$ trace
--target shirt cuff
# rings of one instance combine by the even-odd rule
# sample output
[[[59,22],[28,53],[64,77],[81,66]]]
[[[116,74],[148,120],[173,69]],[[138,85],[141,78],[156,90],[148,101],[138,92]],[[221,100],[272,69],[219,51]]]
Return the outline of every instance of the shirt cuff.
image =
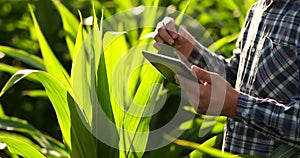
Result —
[[[256,101],[257,103],[257,98],[253,97],[243,93],[240,93],[237,104],[236,113],[236,119],[241,121],[245,123],[247,123],[251,120],[254,115],[253,114],[253,110],[255,107]]]

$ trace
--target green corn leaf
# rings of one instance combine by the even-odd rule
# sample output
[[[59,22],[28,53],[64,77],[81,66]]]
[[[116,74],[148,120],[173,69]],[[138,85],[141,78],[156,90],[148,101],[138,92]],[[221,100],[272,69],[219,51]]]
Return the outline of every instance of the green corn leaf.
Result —
[[[101,108],[102,108],[104,115],[113,123],[118,127],[120,127],[120,121],[116,120],[119,116],[120,117],[122,118],[123,114],[121,109],[117,109],[118,107],[110,92],[109,81],[110,81],[108,78],[110,73],[107,71],[106,66],[107,68],[106,60],[104,56],[104,53],[102,53],[101,56],[97,74],[97,95],[99,99],[99,103]],[[112,138],[116,138],[111,140],[111,143],[115,145],[117,148],[117,144],[119,137],[119,136],[115,127],[108,126],[110,127],[105,127],[106,131],[105,131],[101,133],[107,134],[105,133],[111,133],[110,136]],[[118,152],[117,152],[113,149],[103,144],[99,144],[98,148],[102,148],[99,150],[105,151],[102,155],[105,157],[115,157]],[[116,110],[112,109],[116,108]],[[96,130],[100,130],[102,129],[98,129]],[[115,115],[116,117],[113,116]],[[96,119],[99,120],[101,119]]]
[[[33,97],[47,97],[47,95],[45,91],[43,90],[25,90],[27,91],[23,91],[22,94],[23,95],[31,97],[35,98]]]
[[[0,97],[11,87],[19,81],[25,77],[32,72],[33,72],[38,70],[19,70],[21,71],[17,71],[9,80],[4,86],[2,89],[0,93]]]
[[[34,74],[43,85],[45,88],[48,96],[53,106],[56,113],[61,130],[63,138],[68,149],[71,149],[70,130],[71,126],[70,121],[70,113],[67,101],[67,91],[61,83],[54,78],[48,73],[42,71],[34,70],[20,70],[13,75],[5,85],[2,90],[0,94],[0,96],[12,86],[25,77],[31,74]]]
[[[52,0],[53,3],[56,7],[59,12],[60,16],[62,20],[64,30],[66,33],[66,37],[65,37],[68,48],[70,53],[71,59],[75,59],[73,58],[77,56],[76,55],[74,49],[75,42],[78,36],[77,31],[78,33],[80,28],[81,31],[79,32],[84,31],[82,29],[82,23],[79,23],[79,22],[73,14],[58,0]]]
[[[67,155],[67,158],[70,154],[68,150],[67,150],[65,145],[63,143],[56,139],[47,135],[44,135],[46,138],[48,140],[55,150],[62,154],[62,155]],[[65,156],[61,156],[63,157]]]
[[[21,69],[14,66],[12,66],[2,63],[0,63],[0,70],[8,73],[13,74],[19,70],[21,70]]]
[[[90,98],[89,97],[89,93],[87,92],[88,88],[89,87],[87,82],[88,82],[86,69],[90,67],[90,65],[85,66],[88,60],[84,51],[85,47],[84,43],[82,20],[82,16],[79,10],[80,22],[80,26],[78,27],[78,31],[75,44],[73,61],[72,65],[71,76],[72,89],[73,89],[75,99],[77,103],[82,110],[83,107],[81,106],[86,105],[91,105],[91,103],[87,103],[86,99]],[[83,94],[85,96],[80,96]],[[91,117],[90,119],[87,119],[90,121]]]
[[[103,45],[102,46],[103,26],[103,13],[104,11],[102,9],[102,15],[100,20],[100,24],[98,26],[98,21],[97,19],[96,12],[94,4],[93,0],[93,26],[92,35],[93,33],[92,40],[92,45],[91,45],[93,49],[94,53],[94,68],[96,74],[97,72],[100,61],[101,53],[102,53],[102,49]],[[95,79],[96,81],[96,78]]]
[[[82,114],[81,110],[80,109],[76,104],[73,99],[69,94],[68,97],[68,101],[70,109],[71,117],[71,134],[72,150],[71,154],[70,154],[72,158],[84,158],[82,157],[92,158],[97,157],[97,152],[94,138],[91,132],[91,129],[88,123],[89,122],[86,122],[85,118]]]
[[[222,138],[222,135],[217,135],[219,136],[215,136],[207,140],[199,146],[207,146],[211,147],[219,143],[221,142],[219,141],[223,139],[219,139]],[[189,155],[190,158],[198,158],[200,157],[205,153],[201,151],[196,149],[197,150],[192,151]]]
[[[0,128],[1,130],[5,130],[11,132],[16,132],[27,136],[30,137],[37,142],[39,146],[41,146],[46,154],[60,156],[65,156],[66,158],[66,155],[64,155],[55,150],[53,146],[49,143],[46,137],[39,131],[27,122],[27,121],[12,117],[8,117],[6,116],[0,118],[0,124],[1,124]]]
[[[185,13],[191,2],[191,0],[189,0],[182,11],[180,13],[177,17],[175,21],[176,25],[180,26],[179,25],[181,24],[184,17]]]
[[[143,67],[141,74],[141,83],[138,88],[136,92],[126,115],[124,119],[124,125],[125,129],[132,132],[124,131],[123,136],[125,137],[124,142],[120,141],[120,144],[125,146],[123,147],[128,151],[125,156],[142,156],[142,153],[134,153],[137,151],[143,151],[146,147],[146,143],[148,139],[149,125],[151,118],[150,116],[145,117],[144,114],[148,115],[153,112],[153,109],[155,105],[155,101],[157,96],[160,89],[162,78],[160,74],[148,65]]]
[[[145,118],[141,117],[134,117],[129,114],[125,115],[124,109],[128,109],[128,113],[133,113],[141,115],[146,108],[146,103],[148,103],[150,96],[157,96],[153,94],[157,92],[157,87],[147,95],[144,94],[152,87],[154,83],[158,82],[156,79],[156,75],[162,77],[152,68],[144,70],[143,76],[142,87],[139,87],[136,94],[132,95],[128,93],[128,87],[136,84],[129,84],[132,82],[138,82],[138,79],[133,78],[131,74],[135,71],[138,71],[139,77],[141,74],[141,70],[137,70],[144,60],[141,54],[141,50],[146,49],[150,46],[148,45],[143,46],[143,48],[139,48],[125,54],[128,48],[127,47],[126,40],[123,32],[118,33],[116,32],[105,33],[103,44],[104,48],[104,56],[101,56],[102,70],[98,76],[102,76],[101,85],[101,90],[99,94],[101,105],[107,105],[111,104],[112,112],[113,110],[115,124],[120,128],[119,132],[120,138],[119,146],[121,150],[120,153],[120,157],[140,157],[144,153],[140,152],[136,153],[136,150],[143,151],[145,148],[148,137],[148,134],[150,117]],[[136,111],[134,103],[138,103],[144,106]],[[141,132],[145,132],[146,134],[137,136],[127,131],[134,133]],[[103,98],[110,98],[106,94],[110,94],[111,101],[104,101]],[[109,92],[102,92],[109,88]],[[110,116],[108,108],[107,110],[108,116]],[[106,80],[108,84],[104,84]],[[104,64],[106,68],[103,68]]]
[[[209,50],[213,52],[219,49],[223,46],[237,39],[239,35],[239,33],[235,33],[237,34],[230,35],[222,38],[213,43],[212,45],[208,47]]]
[[[108,85],[106,80],[107,76],[106,74],[106,70],[103,64],[105,60],[102,51],[102,25],[100,22],[100,31],[98,26],[94,20],[94,28],[87,37],[82,43],[78,51],[77,56],[73,62],[71,79],[73,88],[76,105],[80,114],[80,118],[85,122],[81,125],[74,126],[74,131],[72,128],[72,132],[74,132],[77,138],[76,140],[74,136],[74,141],[79,142],[75,144],[79,144],[81,142],[87,142],[83,144],[82,148],[75,152],[71,155],[79,155],[82,157],[95,157],[95,154],[100,154],[104,157],[113,157],[117,153],[115,149],[107,146],[101,142],[96,140],[97,141],[89,145],[85,144],[93,140],[85,141],[87,140],[86,136],[92,136],[88,131],[83,129],[84,125],[90,128],[90,129],[97,137],[99,133],[103,136],[106,132],[111,135],[108,137],[117,138],[118,136],[111,131],[110,127],[105,126],[104,129],[100,122],[104,122],[103,116],[106,116],[113,121],[114,119],[112,113]],[[100,105],[106,114],[102,115],[99,112]],[[81,132],[75,133],[79,131],[87,131],[85,134]],[[81,121],[81,120],[78,117],[73,119]],[[93,155],[85,155],[90,152]],[[74,113],[71,111],[72,115]]]
[[[153,32],[154,28],[152,28],[152,26],[156,26],[156,22],[157,14],[158,7],[154,7],[157,6],[158,6],[159,1],[158,0],[154,0],[156,1],[153,1],[153,5],[151,6],[154,6],[149,8],[151,9],[145,8],[147,9],[143,12],[143,16],[145,17],[141,18],[145,21],[142,22],[144,27],[141,34],[140,35],[140,39],[146,38],[145,37],[145,36],[152,32]]]
[[[127,50],[127,46],[125,37],[123,32],[117,33],[119,32],[108,32],[104,35],[103,42],[103,47],[104,53],[101,54],[100,60],[100,64],[98,68],[97,75],[97,92],[99,100],[100,105],[108,119],[110,119],[115,125],[118,128],[122,127],[121,123],[124,116],[124,112],[122,108],[123,101],[119,102],[117,102],[116,98],[123,100],[125,96],[118,97],[113,89],[114,89],[114,86],[122,85],[115,81],[126,82],[123,79],[123,75],[119,75],[117,80],[114,79],[115,73],[114,75],[115,70],[119,70],[121,73],[123,69],[117,69],[119,62],[118,62],[123,55]],[[107,132],[111,132],[111,138],[116,138],[111,141],[112,145],[113,143],[117,148],[119,136],[115,127],[111,127],[107,127]],[[104,156],[114,157],[117,152],[113,149],[106,146],[100,146],[107,150],[106,155]]]
[[[67,101],[67,91],[59,81],[58,81],[49,74],[45,72],[39,71],[34,73],[39,79],[45,88],[47,94],[53,106],[56,113],[64,141],[65,141],[66,147],[72,149],[71,147],[70,128],[70,112],[69,107]]]
[[[284,144],[281,145],[273,151],[269,157],[270,158],[288,158],[298,153],[298,154],[300,153],[300,149],[295,147],[292,147],[288,145]]]
[[[119,108],[125,106],[121,104],[126,104],[125,99],[127,96],[122,93],[115,93],[119,91],[115,89],[115,85],[122,85],[122,86],[126,84],[126,80],[125,75],[118,75],[117,77],[117,73],[124,72],[124,74],[126,70],[125,69],[129,66],[125,64],[124,60],[121,59],[125,54],[127,52],[128,48],[124,34],[124,32],[109,32],[105,34],[103,41],[104,53],[101,59],[101,62],[106,65],[101,68],[106,70],[101,72],[103,73],[98,75],[102,78],[102,82],[104,82],[100,85],[103,86],[101,94],[106,95],[103,93],[111,94],[110,96],[111,106],[113,113],[113,115],[116,125],[121,128],[121,124],[124,116],[123,111],[123,110]],[[107,109],[106,111],[108,114],[110,110]],[[107,85],[104,85],[105,81],[107,82]],[[105,88],[103,87],[107,87],[107,89]]]
[[[218,2],[219,3],[228,9],[234,11],[238,10],[239,8],[236,3],[235,1],[227,1],[217,0]]]
[[[0,52],[4,53],[4,54],[19,60],[37,69],[44,70],[46,69],[44,63],[42,59],[29,53],[22,50],[17,49],[5,46],[0,46]]]
[[[203,145],[196,143],[184,140],[178,139],[176,139],[166,134],[164,138],[178,145],[190,148],[199,150],[214,157],[230,158],[232,157],[236,158],[241,156],[238,155],[234,155],[226,152],[222,152],[221,150],[208,146]]]
[[[46,40],[40,28],[34,13],[33,9],[31,5],[29,5],[29,9],[33,20],[37,36],[41,50],[43,57],[43,58],[47,71],[63,84],[71,94],[72,92],[71,87],[69,81],[69,76],[65,69],[63,67],[55,56],[49,45]]]
[[[5,117],[6,116],[2,106],[0,102],[0,118]]]
[[[92,59],[93,53],[92,48],[90,43],[92,42],[90,41],[85,40],[85,41],[80,48],[80,49],[74,62],[73,63],[72,68],[71,79],[75,102],[77,103],[79,107],[82,111],[84,116],[89,124],[91,125],[92,121],[92,105],[91,94],[95,87],[93,87],[92,83],[93,78],[95,78],[94,70],[93,57]]]
[[[145,6],[158,6],[159,4],[159,0],[154,0],[152,1],[142,1],[142,4]]]
[[[116,0],[112,1],[119,6],[117,7],[118,11],[120,11],[132,8],[133,7],[135,6],[132,4],[132,1]]]
[[[13,75],[14,74],[18,71],[23,69],[24,68],[19,68],[15,66],[11,66],[3,63],[0,63],[0,71],[3,71]],[[35,76],[28,76],[27,79],[34,82],[39,82],[38,78]],[[1,98],[1,94],[0,96]]]
[[[204,115],[201,117],[203,117],[203,121],[199,130],[198,136],[203,137],[208,134],[214,134],[216,135],[222,133],[224,129],[224,125],[226,124],[218,122],[218,117],[214,116],[210,116]]]
[[[11,153],[19,155],[25,158],[44,158],[46,157],[42,154],[34,147],[27,142],[26,142],[22,139],[19,138],[21,137],[17,137],[10,134],[11,135],[5,135],[5,137],[2,133],[0,137],[0,142],[4,143],[7,145],[8,149]]]
[[[97,25],[95,25],[94,28],[88,36],[83,42],[82,39],[78,38],[82,43],[77,41],[76,48],[78,45],[78,51],[72,66],[71,80],[76,102],[78,103],[79,107],[83,110],[83,114],[86,118],[90,126],[92,122],[92,108],[93,102],[98,102],[96,97],[94,97],[98,95],[91,93],[95,93],[97,76],[96,75],[100,59],[101,53],[102,44],[102,40],[101,36],[102,36],[101,30],[99,30]]]
[[[141,82],[142,70],[142,68],[136,69],[138,65],[142,65],[145,61],[144,57],[141,54],[142,50],[146,50],[155,52],[157,51],[153,49],[152,45],[148,45],[153,41],[153,33],[154,29],[153,26],[156,26],[156,21],[155,20],[157,19],[158,13],[157,14],[158,8],[159,0],[154,0],[152,6],[154,7],[146,7],[141,16],[143,16],[140,18],[144,21],[140,22],[143,24],[134,24],[134,22],[132,22],[131,26],[138,25],[143,26],[143,30],[142,31],[139,35],[139,40],[135,42],[139,45],[133,50],[134,55],[132,55],[128,56],[129,59],[128,65],[130,65],[128,72],[133,74],[131,76],[129,83],[128,90],[131,98],[134,98],[135,95]],[[135,18],[129,17],[129,19],[133,19]],[[127,101],[128,103],[128,98],[125,98]],[[134,69],[135,73],[131,73],[133,72]],[[148,37],[152,37],[152,38],[148,38]],[[127,104],[127,106],[129,105],[131,104]]]
[[[38,78],[45,88],[48,96],[53,105],[54,109],[56,113],[66,147],[73,152],[71,152],[72,157],[96,157],[95,154],[96,149],[93,143],[93,138],[89,131],[87,131],[86,127],[82,125],[79,121],[79,112],[76,108],[73,102],[67,101],[71,98],[69,94],[68,96],[67,90],[63,87],[61,83],[54,79],[51,75],[47,73],[42,71],[30,70],[22,70],[17,73],[19,75],[14,75],[10,81],[18,81],[23,78],[32,73]],[[73,114],[70,115],[69,104]],[[8,85],[14,85],[17,82],[14,82]],[[72,120],[72,126],[70,125]]]
[[[0,118],[0,125],[1,123],[0,129],[14,132],[17,132],[29,135],[30,136],[35,140],[43,147],[50,147],[51,149],[51,146],[44,136],[36,129],[31,125],[27,122],[27,121],[12,117],[4,117]]]
[[[219,134],[223,132],[224,130],[225,123],[224,125],[224,123],[216,122],[215,123],[215,124],[212,129],[210,133],[211,134]]]
[[[75,57],[76,58],[81,46],[82,46],[83,41],[86,35],[85,35],[82,23],[82,16],[80,11],[78,11],[79,17],[80,17],[80,21],[78,29],[75,43],[73,51],[72,56],[73,61],[75,61]]]

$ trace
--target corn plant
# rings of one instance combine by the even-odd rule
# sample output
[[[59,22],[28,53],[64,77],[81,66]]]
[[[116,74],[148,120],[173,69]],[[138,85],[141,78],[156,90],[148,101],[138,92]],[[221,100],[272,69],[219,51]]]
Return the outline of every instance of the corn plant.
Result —
[[[27,76],[42,83],[51,102],[55,110],[61,130],[67,156],[76,157],[141,157],[146,147],[147,135],[136,135],[137,132],[147,132],[149,129],[149,123],[150,117],[144,117],[131,115],[137,113],[144,113],[147,103],[156,98],[159,87],[151,88],[154,83],[159,83],[162,79],[159,73],[155,71],[152,67],[146,66],[141,67],[134,79],[132,79],[130,88],[131,96],[120,91],[119,96],[110,95],[112,92],[111,77],[114,72],[128,72],[127,77],[131,72],[129,62],[123,63],[116,63],[128,50],[127,44],[123,33],[107,33],[103,36],[101,21],[98,29],[97,20],[94,9],[93,23],[93,27],[88,36],[87,31],[83,28],[82,21],[78,22],[70,12],[58,1],[53,2],[61,14],[65,31],[68,32],[66,39],[73,62],[71,75],[69,75],[55,56],[52,50],[46,40],[40,28],[31,5],[29,7],[42,53],[43,59],[33,56],[23,51],[3,46],[0,50],[8,55],[14,56],[38,69],[35,70],[24,69],[16,72],[1,91],[1,95],[14,84],[23,78]],[[9,136],[2,136],[1,141],[7,144],[10,151],[26,157],[44,157],[38,149],[21,142],[19,146],[14,146],[18,141]],[[99,141],[99,137],[109,138],[120,150],[117,150]],[[139,65],[143,65],[144,59],[137,53],[130,58]],[[136,112],[132,104],[137,102],[143,106]],[[116,127],[100,123],[106,119],[116,125]],[[151,50],[152,45],[146,44],[143,48],[139,48],[139,52],[143,49]],[[114,97],[120,97],[122,105],[117,102]],[[117,64],[121,65],[121,70],[114,70]],[[122,108],[127,108],[128,113],[124,112]],[[147,90],[150,90],[148,95],[144,95]],[[124,98],[132,97],[132,100]],[[157,5],[157,0],[153,5]],[[96,135],[101,131],[101,135]],[[23,150],[20,145],[24,146]],[[26,154],[30,151],[30,155]]]

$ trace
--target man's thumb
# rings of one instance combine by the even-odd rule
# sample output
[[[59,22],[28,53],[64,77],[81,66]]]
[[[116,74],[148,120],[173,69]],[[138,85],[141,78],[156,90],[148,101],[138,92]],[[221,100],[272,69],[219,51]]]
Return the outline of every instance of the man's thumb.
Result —
[[[194,65],[191,67],[191,70],[194,75],[195,74],[198,80],[204,82],[211,83],[211,76],[210,72],[203,69]]]

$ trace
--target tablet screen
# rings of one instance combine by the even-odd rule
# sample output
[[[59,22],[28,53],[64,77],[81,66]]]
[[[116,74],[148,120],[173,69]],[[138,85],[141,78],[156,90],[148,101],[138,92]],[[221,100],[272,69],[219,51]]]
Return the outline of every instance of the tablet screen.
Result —
[[[144,56],[159,72],[163,75],[165,79],[171,82],[176,84],[175,75],[176,74],[183,76],[193,81],[197,81],[196,77],[192,74],[189,68],[186,64],[184,64],[181,60],[163,55],[159,54],[152,53],[144,50],[142,52]]]

